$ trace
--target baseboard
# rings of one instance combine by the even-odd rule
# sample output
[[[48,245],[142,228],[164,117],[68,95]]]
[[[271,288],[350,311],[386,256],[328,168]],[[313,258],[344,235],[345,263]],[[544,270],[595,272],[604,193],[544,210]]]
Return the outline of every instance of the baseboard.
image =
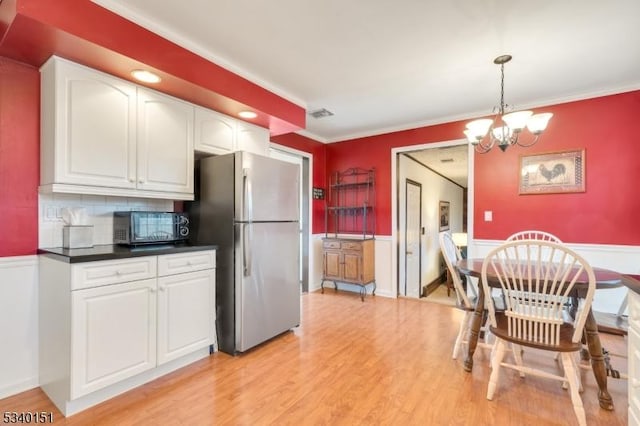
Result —
[[[32,377],[18,383],[16,383],[0,388],[0,399],[6,398],[14,395],[39,387],[39,382],[38,377]]]
[[[355,293],[359,294],[361,286],[356,284],[339,283],[338,287],[338,291],[343,291]],[[383,290],[376,288],[375,298],[378,296],[388,298],[396,298],[396,296],[388,291]],[[334,291],[333,282],[329,281],[325,281],[324,291]],[[372,293],[373,284],[367,284],[367,297],[371,297]],[[319,292],[323,289],[318,285],[318,286],[309,289],[309,293]]]

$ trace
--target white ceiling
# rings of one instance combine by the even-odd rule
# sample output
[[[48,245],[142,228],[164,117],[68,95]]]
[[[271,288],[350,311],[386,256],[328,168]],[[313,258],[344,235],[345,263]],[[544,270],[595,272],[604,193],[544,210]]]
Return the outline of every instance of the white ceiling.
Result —
[[[428,168],[434,171],[465,188],[468,188],[468,145],[464,144],[450,147],[444,147],[407,152],[404,153]]]
[[[640,0],[448,0],[437,1],[421,0],[183,0],[93,0],[126,18],[311,111],[324,108],[334,112],[334,116],[318,119],[307,116],[307,129],[301,133],[324,143],[490,114],[499,99],[499,67],[492,62],[499,54],[512,54],[514,59],[505,66],[505,101],[517,108],[533,107],[602,95],[640,89]]]

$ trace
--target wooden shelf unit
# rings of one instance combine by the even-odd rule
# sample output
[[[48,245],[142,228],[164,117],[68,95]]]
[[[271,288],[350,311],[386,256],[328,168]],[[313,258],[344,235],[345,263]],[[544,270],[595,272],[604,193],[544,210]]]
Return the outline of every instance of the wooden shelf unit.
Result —
[[[350,168],[342,172],[333,172],[329,186],[329,195],[325,210],[325,226],[326,238],[331,234],[335,237],[341,234],[361,235],[363,239],[369,237],[373,238],[375,233],[375,169]]]
[[[375,227],[375,188],[374,169],[351,168],[341,172],[332,173],[329,188],[329,194],[325,210],[325,237],[323,241],[323,276],[320,288],[324,292],[324,281],[332,281],[336,290],[338,289],[338,282],[359,285],[361,299],[364,300],[368,285],[373,285],[372,295],[375,295],[376,286],[374,269],[375,253],[374,245]]]

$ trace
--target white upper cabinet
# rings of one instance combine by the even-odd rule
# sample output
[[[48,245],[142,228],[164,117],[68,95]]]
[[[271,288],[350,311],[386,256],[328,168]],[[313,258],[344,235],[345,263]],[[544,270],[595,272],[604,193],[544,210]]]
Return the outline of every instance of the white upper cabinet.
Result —
[[[269,130],[204,108],[196,107],[195,118],[195,151],[199,153],[220,155],[238,151],[245,151],[268,156],[269,144]]]
[[[42,67],[41,104],[41,184],[55,183],[112,187],[117,188],[135,188],[136,156],[136,86],[62,60],[50,60]]]
[[[199,152],[219,155],[233,152],[235,148],[236,129],[237,121],[230,117],[201,107],[196,107],[195,112],[195,150]]]
[[[51,57],[41,69],[41,190],[46,191],[106,195],[177,199],[193,199],[193,131],[194,109],[193,105],[57,57]]]
[[[246,151],[261,155],[268,156],[269,154],[269,139],[270,135],[268,129],[264,128],[241,121],[238,121],[237,129],[236,150],[242,151]]]
[[[137,186],[141,190],[166,191],[185,193],[193,193],[194,142],[193,126],[194,118],[194,109],[192,105],[150,90],[138,88],[138,93]]]

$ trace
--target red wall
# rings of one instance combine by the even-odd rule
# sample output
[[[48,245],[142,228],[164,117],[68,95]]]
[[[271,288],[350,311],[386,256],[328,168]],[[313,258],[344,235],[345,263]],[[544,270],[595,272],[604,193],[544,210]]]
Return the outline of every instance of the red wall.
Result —
[[[37,69],[0,57],[0,257],[35,254],[38,244],[38,203],[37,190],[39,179],[39,74]]]
[[[376,189],[375,193],[376,201],[376,235],[391,235],[391,149],[397,147],[458,139],[460,139],[463,126],[458,123],[450,123],[441,125],[426,127],[347,141],[327,145],[327,176],[336,171],[342,171],[352,167],[369,168],[375,168]]]
[[[529,148],[511,147],[504,153],[496,149],[486,154],[475,154],[475,184],[474,237],[478,239],[503,239],[515,231],[534,228],[552,232],[566,242],[581,243],[635,245],[640,244],[640,223],[635,218],[640,209],[640,199],[636,186],[640,179],[640,142],[636,129],[640,108],[640,91],[556,105],[539,109],[555,113],[548,129],[536,145]],[[327,173],[352,167],[376,168],[377,190],[377,234],[389,235],[391,231],[391,148],[395,147],[458,139],[462,137],[464,121],[444,124],[327,145]],[[586,150],[586,193],[569,194],[518,195],[518,175],[519,155],[582,148]],[[493,222],[483,222],[483,213],[486,209],[493,211]]]
[[[505,154],[497,150],[475,157],[475,239],[502,239],[515,231],[527,228],[541,229],[554,233],[567,242],[640,245],[640,224],[635,218],[640,208],[640,202],[635,185],[640,181],[640,145],[635,126],[640,113],[640,91],[557,105],[540,109],[553,112],[554,116],[540,142],[532,148],[510,147]],[[36,253],[38,242],[37,188],[39,179],[39,74],[37,69],[0,57],[0,218],[0,257],[31,254]],[[464,122],[455,122],[325,145],[296,134],[287,134],[271,138],[274,142],[313,154],[313,186],[327,189],[328,173],[353,167],[376,168],[377,235],[391,235],[391,149],[396,147],[457,139],[461,138]],[[586,193],[570,194],[517,195],[519,154],[584,148],[586,152]],[[324,200],[313,200],[313,233],[324,233]],[[493,222],[481,221],[485,210],[493,211]]]
[[[640,223],[637,219],[640,208],[640,198],[637,185],[640,180],[640,140],[636,129],[640,114],[640,91],[557,105],[544,109],[554,114],[549,126],[537,144],[530,148],[509,148],[504,154],[498,150],[482,155],[476,154],[474,227],[475,239],[503,239],[520,229],[541,229],[553,233],[566,242],[580,243],[640,245]],[[518,179],[519,155],[573,149],[585,149],[586,193],[518,195]],[[484,222],[483,214],[485,210],[493,210],[493,222]]]
[[[283,135],[271,137],[271,141],[285,146],[309,153],[313,155],[312,186],[326,189],[326,145],[297,134],[292,133]],[[317,234],[324,232],[324,200],[312,200],[312,216],[313,226],[312,233]]]

